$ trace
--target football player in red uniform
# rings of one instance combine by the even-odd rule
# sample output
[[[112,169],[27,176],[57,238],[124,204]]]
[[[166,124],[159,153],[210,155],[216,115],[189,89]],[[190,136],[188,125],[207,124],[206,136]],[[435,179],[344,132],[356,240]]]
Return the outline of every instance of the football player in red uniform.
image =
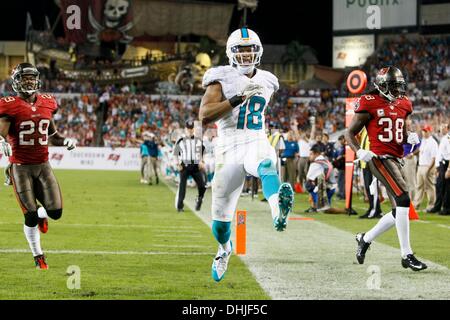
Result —
[[[350,146],[356,153],[358,159],[367,162],[371,171],[375,177],[385,185],[392,204],[392,211],[382,217],[374,228],[366,233],[361,233],[356,236],[358,244],[356,256],[359,263],[363,264],[367,250],[374,239],[395,225],[401,249],[402,263],[403,268],[410,268],[416,272],[428,268],[425,264],[421,262],[414,256],[410,245],[409,232],[409,214],[410,200],[402,166],[403,149],[402,145],[406,143],[419,144],[419,138],[416,133],[408,132],[404,122],[412,111],[412,104],[406,96],[406,83],[401,71],[395,67],[387,67],[380,70],[374,82],[375,90],[369,94],[363,96],[356,101],[355,110],[355,115],[346,133],[346,137]],[[361,149],[356,137],[364,126],[366,127],[370,143],[370,150]]]
[[[75,149],[75,141],[61,136],[56,130],[56,127],[52,119],[57,107],[57,103],[52,95],[36,93],[40,87],[39,71],[31,63],[21,63],[12,72],[12,86],[17,95],[0,98],[0,152],[9,157],[10,167],[8,173],[12,182],[17,199],[24,213],[24,232],[35,260],[36,267],[40,269],[48,269],[40,243],[40,232],[46,233],[48,228],[47,217],[57,220],[62,216],[62,199],[60,189],[57,181],[48,162],[48,143],[57,146],[65,146],[70,150]],[[38,207],[37,200],[42,205]]]

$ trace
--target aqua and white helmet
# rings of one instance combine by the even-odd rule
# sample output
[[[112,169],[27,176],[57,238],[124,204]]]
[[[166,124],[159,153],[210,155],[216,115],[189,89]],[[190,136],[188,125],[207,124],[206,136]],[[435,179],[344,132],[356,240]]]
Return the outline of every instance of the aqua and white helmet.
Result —
[[[226,50],[230,65],[237,68],[238,71],[242,74],[248,74],[252,72],[256,66],[260,64],[261,59],[263,52],[263,48],[260,40],[257,34],[253,31],[245,27],[244,27],[232,32],[227,41]]]

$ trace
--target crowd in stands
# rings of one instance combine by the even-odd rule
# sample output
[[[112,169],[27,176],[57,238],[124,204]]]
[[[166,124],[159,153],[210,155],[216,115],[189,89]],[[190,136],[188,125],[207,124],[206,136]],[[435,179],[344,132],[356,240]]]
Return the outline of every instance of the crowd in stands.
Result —
[[[75,96],[70,98],[64,98],[56,97],[59,107],[54,115],[54,119],[58,132],[65,136],[73,138],[77,140],[78,145],[83,146],[95,146],[95,136],[97,125],[97,116],[95,109],[98,103],[96,95],[83,95],[79,97]]]
[[[386,39],[372,56],[368,58],[364,66],[365,71],[372,76],[383,66],[390,65],[400,66],[402,70],[406,75],[409,83],[414,83],[419,87],[423,89],[429,89],[435,87],[438,81],[450,79],[450,36],[439,36],[410,38],[403,36],[391,39]]]

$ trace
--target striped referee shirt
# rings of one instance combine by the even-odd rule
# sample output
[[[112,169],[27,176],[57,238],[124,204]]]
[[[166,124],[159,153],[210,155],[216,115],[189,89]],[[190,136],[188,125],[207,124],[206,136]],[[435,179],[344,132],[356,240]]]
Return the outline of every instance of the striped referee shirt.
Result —
[[[205,148],[201,139],[193,137],[183,137],[179,139],[176,143],[174,150],[174,154],[180,164],[181,161],[185,165],[199,164],[202,159],[203,153]]]

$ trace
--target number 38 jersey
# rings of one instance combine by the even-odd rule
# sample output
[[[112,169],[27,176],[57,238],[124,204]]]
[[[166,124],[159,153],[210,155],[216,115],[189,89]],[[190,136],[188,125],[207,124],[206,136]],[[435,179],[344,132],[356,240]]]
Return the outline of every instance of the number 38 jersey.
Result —
[[[13,153],[9,160],[11,163],[26,164],[40,164],[48,161],[48,130],[53,114],[57,108],[57,104],[55,100],[51,95],[43,94],[38,94],[34,104],[29,103],[16,96],[4,97],[0,99],[0,117],[6,117],[11,123],[8,135],[8,141],[11,145]]]
[[[211,84],[216,82],[221,84],[224,97],[229,99],[242,92],[245,87],[251,83],[257,84],[263,87],[262,95],[254,96],[246,103],[236,107],[228,114],[218,120],[217,124],[219,137],[226,135],[240,134],[244,132],[248,135],[253,133],[258,134],[265,134],[265,126],[264,115],[268,104],[273,93],[277,91],[279,87],[278,79],[270,72],[258,69],[252,78],[242,75],[233,66],[219,66],[208,70],[204,75],[202,84],[204,88]]]
[[[366,127],[370,143],[370,150],[378,155],[389,155],[401,158],[403,157],[404,132],[405,121],[408,115],[412,113],[412,104],[407,97],[400,98],[393,102],[388,101],[377,94],[375,95],[364,95],[356,101],[355,109],[355,113],[360,113],[364,112],[369,113],[371,117]]]

